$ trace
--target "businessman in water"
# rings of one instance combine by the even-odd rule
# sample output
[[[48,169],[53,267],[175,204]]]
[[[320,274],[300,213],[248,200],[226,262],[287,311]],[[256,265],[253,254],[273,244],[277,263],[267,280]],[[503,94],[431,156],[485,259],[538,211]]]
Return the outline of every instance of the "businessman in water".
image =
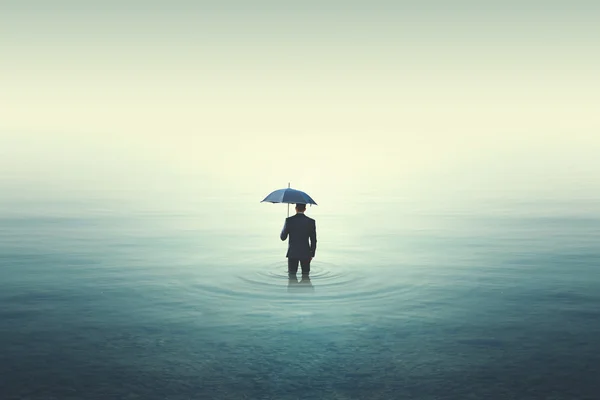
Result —
[[[315,255],[317,239],[316,238],[316,224],[315,220],[305,215],[306,204],[295,204],[296,215],[287,218],[280,236],[281,240],[285,241],[289,234],[288,249],[286,256],[288,259],[288,274],[296,274],[298,269],[298,263],[300,263],[302,271],[302,275],[308,275],[310,271],[310,264]]]

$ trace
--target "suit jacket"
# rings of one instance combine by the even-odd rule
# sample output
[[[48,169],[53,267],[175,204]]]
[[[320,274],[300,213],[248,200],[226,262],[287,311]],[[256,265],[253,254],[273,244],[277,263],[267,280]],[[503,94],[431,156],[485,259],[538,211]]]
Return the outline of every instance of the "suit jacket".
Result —
[[[283,242],[289,236],[288,249],[286,257],[290,258],[307,259],[315,256],[317,240],[316,235],[316,224],[315,220],[301,213],[297,213],[296,215],[286,218],[285,224],[281,233],[280,237]]]

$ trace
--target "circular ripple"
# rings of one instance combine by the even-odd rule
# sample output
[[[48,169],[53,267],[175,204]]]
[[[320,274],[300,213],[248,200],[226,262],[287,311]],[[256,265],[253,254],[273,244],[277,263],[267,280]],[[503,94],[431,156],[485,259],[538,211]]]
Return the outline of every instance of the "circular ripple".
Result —
[[[287,271],[287,264],[280,262],[273,263],[256,268],[250,273],[238,277],[240,281],[239,291],[240,295],[256,294],[261,291],[261,298],[266,288],[280,289],[285,288],[287,283],[287,292],[275,290],[266,296],[277,296],[282,293],[288,294],[291,288],[294,293],[301,293],[312,292],[312,299],[317,300],[356,302],[365,305],[391,299],[397,296],[407,296],[414,286],[403,285],[399,281],[380,274],[372,274],[368,269],[362,270],[358,268],[347,268],[328,262],[319,261],[312,264],[309,279],[303,278],[300,269],[296,277],[290,281]]]
[[[332,281],[342,282],[352,278],[351,274],[346,273],[338,266],[334,264],[325,262],[320,262],[311,265],[310,276],[309,274],[311,280],[319,280],[323,284],[329,283]],[[254,271],[254,277],[245,277],[248,281],[252,280],[279,279],[288,279],[287,265],[279,262],[267,265]],[[301,269],[299,266],[298,275],[301,275]]]
[[[417,299],[418,293],[413,280],[410,284],[395,274],[390,275],[381,270],[377,274],[367,265],[340,265],[320,260],[312,264],[308,279],[302,276],[300,267],[297,275],[290,277],[287,272],[287,262],[283,260],[266,264],[255,262],[249,264],[243,273],[239,270],[232,274],[228,274],[224,271],[215,275],[211,279],[191,284],[191,289],[199,296],[209,298],[214,301],[247,301],[272,307],[277,304],[290,304],[300,300],[303,306],[323,307],[323,303],[343,304],[344,308],[350,311],[360,309],[365,310],[386,306],[393,306],[400,301],[411,301]]]

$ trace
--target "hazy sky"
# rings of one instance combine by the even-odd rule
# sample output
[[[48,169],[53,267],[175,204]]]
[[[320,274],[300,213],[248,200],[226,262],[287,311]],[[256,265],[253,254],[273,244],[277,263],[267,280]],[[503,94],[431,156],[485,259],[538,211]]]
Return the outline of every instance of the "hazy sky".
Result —
[[[598,2],[456,1],[395,2],[317,1],[223,1],[211,3],[172,1],[38,1],[0,2],[0,179],[51,185],[74,180],[156,179],[178,173],[183,183],[215,181],[239,191],[284,187],[288,182],[326,198],[335,190],[368,190],[384,186],[396,191],[481,186],[491,190],[507,187],[549,189],[577,188],[599,195],[600,149],[600,7]]]

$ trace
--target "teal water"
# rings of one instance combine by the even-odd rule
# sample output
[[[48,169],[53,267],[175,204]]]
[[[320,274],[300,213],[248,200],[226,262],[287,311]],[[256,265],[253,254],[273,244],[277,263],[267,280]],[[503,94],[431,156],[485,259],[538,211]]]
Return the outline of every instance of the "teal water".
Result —
[[[57,195],[52,198],[27,197],[3,201],[0,211],[0,394],[2,399],[572,399],[597,399],[600,393],[600,210],[594,201],[519,200],[511,197],[474,205],[440,208],[367,194],[337,207],[309,207],[306,213],[317,220],[318,248],[310,279],[287,279],[284,243],[277,238],[285,217],[285,206],[257,203],[266,193],[260,191],[231,198],[215,196],[164,204],[127,201],[127,196],[106,197]]]

